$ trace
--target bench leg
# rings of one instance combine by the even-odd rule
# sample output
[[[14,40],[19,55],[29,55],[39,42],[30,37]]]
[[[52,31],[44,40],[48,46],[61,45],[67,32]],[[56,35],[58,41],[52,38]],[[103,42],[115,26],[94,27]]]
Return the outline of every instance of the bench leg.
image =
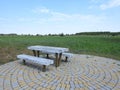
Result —
[[[49,54],[48,53],[46,58],[49,58]]]
[[[33,55],[36,56],[36,52],[37,51],[33,50]]]
[[[23,58],[23,64],[26,65],[26,62]]]
[[[65,62],[69,61],[68,60],[68,57],[65,57]]]
[[[40,51],[37,51],[37,57],[39,57]]]
[[[45,72],[46,70],[46,65],[43,65],[42,71]]]

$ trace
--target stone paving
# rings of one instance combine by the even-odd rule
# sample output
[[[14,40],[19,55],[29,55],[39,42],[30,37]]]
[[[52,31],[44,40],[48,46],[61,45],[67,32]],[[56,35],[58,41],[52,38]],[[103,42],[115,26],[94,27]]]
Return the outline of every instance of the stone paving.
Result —
[[[17,60],[13,62],[8,63],[0,66],[0,90],[120,90],[120,61],[118,61],[107,58],[95,56],[85,55],[79,55],[75,54],[73,58],[72,58],[67,62],[62,62],[60,66],[60,67],[57,68],[53,65],[47,67],[47,71],[46,72],[42,72],[41,70],[41,66],[29,64],[29,62],[27,65],[23,65],[21,60]]]

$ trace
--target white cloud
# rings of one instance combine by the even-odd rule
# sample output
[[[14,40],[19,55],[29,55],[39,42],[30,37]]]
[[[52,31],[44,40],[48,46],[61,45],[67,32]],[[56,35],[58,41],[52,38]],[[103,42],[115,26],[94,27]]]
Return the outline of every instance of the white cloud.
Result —
[[[3,25],[3,27],[6,23],[7,24],[11,22],[11,19],[9,18],[0,17],[0,25]]]
[[[120,6],[120,0],[109,0],[107,3],[100,5],[100,8],[103,10],[110,8],[116,7]]]
[[[39,13],[37,14],[45,13],[49,13],[51,11],[47,8],[44,7],[40,8],[36,8],[32,10],[34,13]]]
[[[1,23],[3,21],[8,21],[10,19],[1,17],[0,18]]]
[[[32,9],[32,12],[33,10],[36,15],[37,13],[37,17],[28,18],[27,16],[27,18],[23,17],[18,17],[16,21],[18,22],[22,22],[25,23],[26,22],[31,23],[29,22],[34,23],[40,24],[51,23],[58,23],[69,22],[67,23],[72,22],[72,23],[75,22],[84,22],[89,23],[93,22],[97,23],[95,22],[100,22],[105,18],[102,16],[90,15],[78,14],[80,13],[76,14],[77,13],[73,14],[69,14],[60,12],[53,11],[49,9],[44,7],[44,9],[42,8],[43,9],[40,8]],[[42,18],[41,16],[42,14]]]
[[[0,16],[0,21],[5,20],[5,18],[1,18]]]
[[[39,18],[37,16],[38,19],[35,20],[39,20],[37,21],[38,23],[40,19],[41,20],[42,18],[42,21],[46,22],[44,21],[49,22],[47,21],[51,22],[49,21],[56,21],[54,22],[59,21],[83,21],[81,20],[85,21],[83,20],[93,22],[93,21],[97,22],[95,21],[100,22],[103,18],[103,16],[89,15],[75,14],[70,14],[59,12],[53,11],[49,9],[44,7],[45,8],[41,8],[33,9],[34,13],[35,11],[37,15],[38,14],[41,13],[41,16],[43,14],[44,17],[44,13],[46,14],[45,17],[40,18],[42,17]],[[46,19],[46,15],[50,17],[48,17]]]
[[[53,21],[63,21],[67,20],[71,18],[71,15],[59,12],[51,12],[50,15],[51,13],[51,17],[49,19]]]
[[[42,8],[36,8],[31,11],[42,16],[43,19],[46,19],[44,21],[63,21],[66,20],[67,18],[70,18],[70,15],[69,14],[61,13],[61,12],[56,12],[49,9],[45,7],[42,7]],[[47,19],[47,20],[46,20]]]
[[[98,3],[102,1],[100,0],[89,0],[94,3]]]
[[[27,20],[24,18],[18,18],[18,21],[23,22]]]
[[[38,18],[34,18],[24,17],[18,17],[14,19],[14,21],[18,22],[27,23],[25,22],[29,23],[27,22],[32,22],[36,20]]]

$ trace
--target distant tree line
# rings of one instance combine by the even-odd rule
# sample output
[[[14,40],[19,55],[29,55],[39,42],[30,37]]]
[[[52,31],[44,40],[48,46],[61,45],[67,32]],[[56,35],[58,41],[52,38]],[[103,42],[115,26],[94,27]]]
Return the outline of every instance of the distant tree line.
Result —
[[[45,35],[39,34],[34,35],[30,34],[22,34],[19,36],[62,36],[60,37],[66,36],[79,35],[101,35],[114,36],[120,35],[120,32],[79,32],[81,33],[70,34],[66,34],[62,33],[58,34],[50,34],[50,33]],[[13,33],[9,34],[0,34],[0,36],[17,36],[19,34]]]
[[[14,33],[9,33],[11,34],[0,34],[0,36],[16,36],[18,34]]]
[[[113,36],[120,35],[120,32],[81,32],[79,33],[74,34],[77,35],[112,35]]]

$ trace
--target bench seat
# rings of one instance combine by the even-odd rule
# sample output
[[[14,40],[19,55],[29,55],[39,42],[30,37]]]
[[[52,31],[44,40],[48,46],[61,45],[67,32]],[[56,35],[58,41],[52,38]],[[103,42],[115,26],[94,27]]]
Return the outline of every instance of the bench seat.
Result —
[[[22,59],[25,65],[26,61],[34,63],[43,65],[43,66],[42,70],[45,71],[46,70],[46,66],[47,66],[54,63],[53,60],[49,59],[42,58],[29,55],[23,54],[19,54],[21,55],[17,55],[17,58]]]

